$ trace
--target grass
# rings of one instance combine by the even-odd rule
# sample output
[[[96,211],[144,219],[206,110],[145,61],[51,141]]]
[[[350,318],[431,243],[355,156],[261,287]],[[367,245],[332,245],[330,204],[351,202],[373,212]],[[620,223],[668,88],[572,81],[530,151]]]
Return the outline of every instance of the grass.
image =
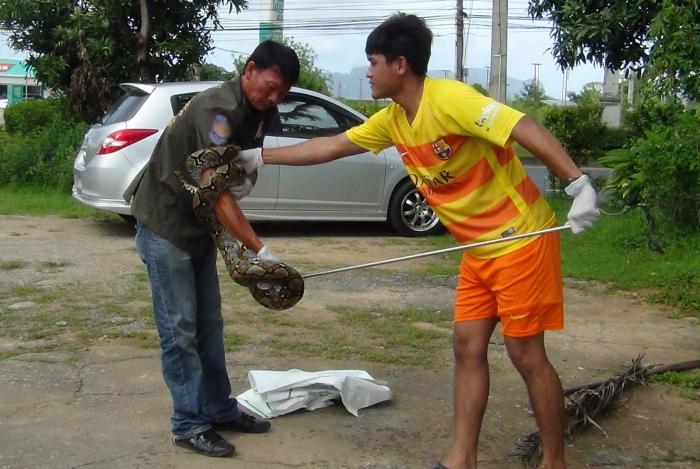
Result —
[[[691,398],[700,399],[700,369],[697,369],[684,372],[669,371],[665,373],[653,375],[649,376],[648,381],[654,383],[660,383],[672,386],[679,390],[684,397]]]
[[[635,292],[648,301],[671,306],[675,315],[689,315],[700,318],[700,233],[680,235],[669,230],[659,232],[665,247],[665,254],[660,254],[647,248],[646,226],[638,210],[615,216],[602,215],[593,227],[582,234],[576,235],[566,232],[561,234],[562,269],[565,277],[602,282],[614,290]],[[424,275],[456,275],[462,252],[457,252],[434,257],[425,270]],[[557,214],[558,224],[564,223],[570,206],[570,200],[558,197],[549,199],[550,204]],[[456,245],[448,234],[429,238],[430,249],[440,249]]]
[[[603,215],[593,228],[578,236],[567,233],[561,235],[563,273],[567,277],[602,282],[614,289],[637,293],[649,301],[673,307],[676,315],[693,315],[700,318],[700,233],[684,236],[665,233],[666,254],[661,255],[647,248],[645,223],[639,213],[634,211],[617,216]],[[48,215],[52,214],[70,218],[106,219],[117,216],[91,209],[77,202],[68,194],[33,187],[0,186],[0,214]],[[427,275],[455,275],[458,269],[461,252],[433,257],[422,274]],[[426,249],[439,249],[454,246],[454,239],[448,234],[423,239]],[[559,223],[563,223],[571,202],[563,198],[551,198],[550,203],[557,214]],[[16,261],[0,263],[0,270],[11,270],[23,267]],[[310,270],[314,270],[311,265],[302,265]],[[49,269],[62,267],[46,265]]]
[[[106,219],[117,217],[117,215],[92,209],[79,203],[68,194],[57,190],[51,190],[39,187],[9,186],[2,186],[0,190],[0,215],[27,215],[36,216],[57,215],[67,218]]]
[[[51,271],[55,271],[60,270],[65,267],[72,265],[72,263],[67,261],[58,261],[60,262],[52,261],[43,261],[38,263],[39,270]]]
[[[682,236],[666,231],[660,231],[660,237],[665,245],[665,254],[660,254],[647,248],[645,222],[637,210],[617,216],[604,216],[587,232],[578,236],[567,234],[562,236],[562,263],[565,276],[603,282],[616,289],[637,293],[648,300],[673,307],[677,314],[694,316],[700,318],[700,233]],[[552,204],[561,223],[564,219],[570,203],[562,199],[555,199]]]
[[[339,325],[335,322],[309,324],[314,333],[301,335],[298,330],[282,331],[266,339],[263,344],[275,351],[332,360],[352,360],[357,359],[386,364],[431,367],[446,364],[445,350],[450,350],[452,321],[451,315],[444,313],[437,313],[433,310],[413,309],[390,310],[364,309],[337,305],[329,307],[337,316]],[[436,326],[435,330],[421,326],[420,323]],[[296,326],[304,329],[302,323]]]
[[[150,293],[144,275],[140,273],[125,276],[123,285],[114,286],[114,291],[118,291],[119,301],[115,303],[114,296],[105,294],[104,290],[91,290],[78,283],[71,283],[47,289],[28,284],[21,284],[0,291],[0,303],[9,305],[21,302],[29,303],[29,307],[4,311],[0,316],[0,329],[2,336],[11,337],[20,345],[13,350],[4,353],[0,359],[29,352],[50,351],[70,351],[80,346],[88,345],[102,339],[120,339],[148,348],[158,347],[158,342],[150,306]],[[227,339],[227,346],[232,350],[241,339],[233,336]]]
[[[700,462],[700,451],[694,451],[693,449],[685,448],[678,450],[672,448],[664,450],[658,454],[652,454],[650,449],[644,456],[645,460],[651,463],[660,463],[670,464],[679,463]]]
[[[235,305],[235,313],[225,314],[225,347],[229,352],[246,348],[279,354],[293,354],[335,360],[359,360],[407,366],[436,366],[447,362],[452,322],[449,315],[425,309],[366,309],[350,305],[327,305],[330,316],[322,320],[303,318],[259,309],[243,288],[222,288],[223,305]],[[0,360],[31,351],[67,351],[101,340],[119,339],[146,348],[158,348],[158,338],[152,316],[147,276],[143,270],[124,277],[119,285],[113,285],[110,292],[85,290],[80,284],[66,284],[49,290],[29,284],[17,285],[0,293],[0,302],[7,305],[23,301],[36,303],[32,308],[3,312],[0,316],[0,332],[22,344],[18,348],[0,353]],[[645,224],[638,213],[631,212],[618,216],[603,216],[594,227],[581,235],[562,233],[562,263],[565,276],[602,282],[614,289],[636,292],[648,300],[671,306],[677,315],[686,314],[700,316],[700,236],[661,235],[666,242],[666,253],[661,255],[646,248]],[[98,219],[111,217],[83,207],[66,194],[52,193],[30,188],[0,188],[0,214],[54,215]],[[417,275],[456,275],[461,252],[429,257],[424,271],[413,273]],[[410,241],[420,244],[419,252],[455,246],[454,239],[448,234]],[[685,373],[680,378],[667,374],[656,379],[697,393],[698,375]],[[550,201],[562,223],[570,205],[570,201],[556,198]],[[36,270],[53,271],[69,266],[69,261],[37,262]],[[26,268],[26,262],[10,260],[0,263],[0,273]],[[312,271],[326,267],[304,262],[302,271]],[[233,332],[242,322],[252,324],[248,329]],[[222,286],[228,281],[226,271],[220,270]],[[406,243],[404,239],[390,238],[385,243]]]
[[[0,261],[0,270],[14,270],[23,268],[27,263],[22,261],[12,260],[14,261]]]

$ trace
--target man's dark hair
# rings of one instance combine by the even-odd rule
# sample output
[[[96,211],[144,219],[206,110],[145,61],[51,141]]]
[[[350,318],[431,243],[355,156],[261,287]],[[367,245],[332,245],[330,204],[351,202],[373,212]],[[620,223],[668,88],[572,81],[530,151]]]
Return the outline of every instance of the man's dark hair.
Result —
[[[426,76],[428,63],[430,58],[433,35],[423,19],[411,14],[401,13],[396,13],[386,20],[371,32],[367,39],[365,51],[367,55],[380,54],[384,55],[389,63],[394,61],[401,56],[405,57],[414,74],[421,77]]]
[[[259,69],[265,69],[276,66],[280,71],[283,77],[290,84],[296,83],[299,77],[300,69],[299,59],[295,51],[289,47],[285,45],[272,40],[265,40],[259,44],[248,58],[246,64],[252,60]]]

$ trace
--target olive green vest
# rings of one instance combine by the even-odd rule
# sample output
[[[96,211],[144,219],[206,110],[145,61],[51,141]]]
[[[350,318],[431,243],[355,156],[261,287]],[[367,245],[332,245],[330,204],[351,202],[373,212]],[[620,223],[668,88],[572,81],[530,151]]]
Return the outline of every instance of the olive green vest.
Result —
[[[214,87],[203,91],[194,96],[172,120],[164,130],[140,179],[131,204],[132,213],[139,223],[194,257],[202,256],[211,240],[206,226],[195,217],[192,208],[192,194],[187,191],[175,175],[176,171],[188,176],[185,164],[187,156],[198,150],[212,146],[233,143],[244,149],[262,146],[265,133],[276,118],[277,111],[276,106],[264,112],[257,111],[251,107],[243,95],[239,76]]]

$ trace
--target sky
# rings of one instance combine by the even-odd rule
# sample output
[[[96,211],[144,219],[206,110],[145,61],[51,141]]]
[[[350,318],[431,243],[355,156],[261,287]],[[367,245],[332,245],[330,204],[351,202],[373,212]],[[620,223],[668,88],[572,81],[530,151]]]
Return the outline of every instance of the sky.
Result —
[[[316,54],[315,66],[330,72],[348,73],[352,68],[368,66],[364,50],[366,37],[381,21],[397,11],[413,13],[424,18],[435,35],[429,70],[449,70],[454,74],[456,30],[455,24],[456,0],[284,0],[284,21],[285,35],[293,38],[295,42],[307,44]],[[540,81],[549,97],[561,99],[564,86],[564,77],[551,55],[550,25],[543,21],[533,22],[527,15],[527,0],[509,0],[508,75],[523,81],[532,80],[537,67]],[[220,10],[220,20],[225,29],[212,33],[215,48],[205,60],[231,70],[234,55],[249,54],[258,43],[259,35],[257,30],[261,15],[262,0],[249,0],[248,9],[238,14],[229,14],[227,9]],[[464,66],[470,68],[483,68],[490,65],[491,9],[493,0],[463,0],[464,10],[468,16],[464,22],[465,40]],[[590,65],[583,65],[570,70],[566,84],[566,92],[578,91],[588,82],[603,82],[603,69]],[[9,49],[5,35],[0,35],[0,57],[23,59],[24,54]]]
[[[424,18],[435,35],[429,70],[450,70],[453,74],[455,69],[456,15],[456,0],[285,0],[284,5],[285,36],[291,36],[295,41],[308,44],[317,54],[315,66],[328,71],[346,73],[355,67],[367,67],[367,60],[364,51],[366,37],[373,28],[396,11],[413,13]],[[561,99],[564,86],[564,76],[548,49],[552,47],[549,22],[543,21],[534,22],[527,15],[527,0],[509,0],[508,75],[523,81],[532,80],[537,66],[540,81],[549,97]],[[250,53],[258,43],[258,31],[254,30],[261,18],[261,0],[249,0],[249,9],[241,13],[229,15],[227,10],[220,15],[225,28],[250,29],[245,31],[219,31],[212,34],[217,48],[206,60],[230,70],[233,53]],[[490,65],[491,19],[492,0],[463,0],[464,11],[469,16],[464,20],[465,42],[464,67],[483,68]],[[570,70],[566,85],[567,92],[578,91],[588,82],[603,82],[603,69],[588,64]],[[336,23],[343,24],[342,28],[333,28]]]

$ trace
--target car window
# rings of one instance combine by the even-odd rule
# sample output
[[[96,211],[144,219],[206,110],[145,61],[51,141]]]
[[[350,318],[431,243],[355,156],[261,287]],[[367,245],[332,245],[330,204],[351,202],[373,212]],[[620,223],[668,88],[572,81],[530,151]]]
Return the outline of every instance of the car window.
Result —
[[[297,95],[289,95],[278,105],[281,128],[277,129],[271,129],[277,136],[301,138],[311,138],[321,136],[330,136],[343,132],[353,126],[362,123],[360,119],[333,105],[316,98]]]
[[[189,93],[171,96],[170,100],[173,113],[175,116],[198,92]]]
[[[105,114],[100,121],[104,125],[127,121],[135,115],[146,100],[149,95],[139,90],[130,90],[130,91],[121,96],[116,102]]]

